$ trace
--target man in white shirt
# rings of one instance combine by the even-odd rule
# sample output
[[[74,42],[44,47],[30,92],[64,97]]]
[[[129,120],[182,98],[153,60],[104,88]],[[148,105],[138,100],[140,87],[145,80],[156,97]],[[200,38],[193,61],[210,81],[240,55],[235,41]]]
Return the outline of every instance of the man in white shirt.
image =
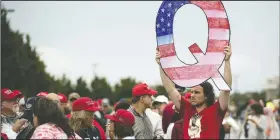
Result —
[[[147,115],[151,122],[152,123],[153,131],[154,136],[160,139],[160,137],[163,138],[165,137],[165,135],[162,128],[162,118],[158,113],[154,112],[149,108],[145,110],[146,115]]]

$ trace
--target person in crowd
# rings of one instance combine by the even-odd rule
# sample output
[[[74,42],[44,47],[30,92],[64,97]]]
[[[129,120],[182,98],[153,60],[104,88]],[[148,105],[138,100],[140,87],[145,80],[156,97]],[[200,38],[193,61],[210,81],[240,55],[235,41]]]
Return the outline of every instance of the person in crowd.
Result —
[[[110,122],[108,126],[109,134],[110,139],[135,139],[134,135],[134,131],[133,128],[132,128],[135,123],[135,119],[132,113],[128,111],[123,109],[118,109],[115,114],[111,115],[105,115],[106,118],[110,120]]]
[[[152,129],[153,127],[152,131],[154,136],[154,139],[163,139],[165,136],[164,132],[162,128],[162,117],[157,113],[152,110],[151,107],[149,109],[148,107],[145,111],[146,114],[150,120],[152,124]]]
[[[116,112],[120,109],[128,110],[130,106],[129,102],[121,100],[117,102],[114,104],[114,112]],[[110,124],[110,120],[108,124],[106,124],[106,130],[105,128],[106,132],[107,139],[111,139],[111,136],[113,139],[112,135],[110,135],[109,127],[108,127]]]
[[[25,119],[27,121],[25,125],[27,126],[17,134],[16,139],[30,139],[34,132],[35,128],[33,123],[34,113],[34,107],[36,103],[40,97],[32,97],[28,99],[27,100],[27,101],[25,105],[25,109],[23,115],[19,118],[21,119]],[[16,133],[18,129],[15,129],[15,131]]]
[[[175,109],[174,111],[173,106],[174,104],[172,103],[170,103],[166,105],[163,111],[162,122],[162,128],[165,135],[166,133],[165,138],[166,139],[171,139],[171,132],[174,125],[174,121],[172,119],[175,113]]]
[[[224,129],[225,133],[225,135],[224,139],[238,139],[241,131],[241,129],[236,120],[235,120],[230,116],[230,112],[229,109],[226,113],[222,124],[223,124]]]
[[[24,96],[20,90],[15,90],[11,91],[15,94],[19,94],[22,95],[18,103],[19,107],[18,116],[21,116],[24,110],[25,100]]]
[[[184,129],[183,130],[184,123],[184,119],[181,118],[181,119],[175,122],[172,130],[171,139],[183,139]]]
[[[146,109],[151,107],[152,103],[152,96],[158,93],[156,91],[152,89],[148,88],[148,85],[144,83],[140,83],[140,84],[135,85],[132,90],[132,101],[133,105],[127,110],[129,111],[134,115],[135,119],[135,124],[133,127],[135,139],[152,139],[154,138],[153,131],[153,127],[151,122],[149,118],[145,112]]]
[[[110,102],[108,98],[103,98],[102,101],[102,110],[105,115],[108,114],[112,115],[113,113],[114,115],[114,111],[112,107],[111,106]]]
[[[180,112],[184,118],[184,139],[190,139],[197,138],[206,139],[204,138],[218,139],[219,137],[221,125],[228,105],[230,91],[222,90],[220,94],[217,102],[215,102],[215,96],[213,86],[208,82],[204,82],[198,85],[191,88],[191,98],[190,102],[183,97],[176,89],[174,84],[165,74],[159,64],[160,73],[163,85],[165,88],[169,96],[175,105],[175,106]],[[231,47],[227,45],[224,49],[225,56],[224,79],[230,87],[232,83],[232,78],[230,65]],[[160,53],[157,49],[156,59],[157,63],[160,64]]]
[[[267,129],[265,130],[266,138],[267,139],[279,139],[279,128],[274,116],[273,111],[271,108],[265,107],[264,110],[264,114],[267,120]]]
[[[40,97],[46,97],[48,94],[48,92],[40,92],[35,96]]]
[[[169,125],[167,130],[168,136],[167,138],[170,139],[168,138],[173,139],[183,139],[183,127],[184,121],[183,116],[180,116],[179,109],[178,111],[173,103],[172,109],[174,110],[174,113],[171,120],[171,124]],[[190,92],[186,92],[183,94],[181,95],[184,95],[187,100],[190,101],[191,95],[191,93]],[[170,137],[170,130],[171,132],[171,138]],[[184,92],[183,90],[182,92]]]
[[[94,123],[98,123],[104,131],[106,130],[107,120],[105,117],[105,115],[102,110],[102,108],[99,108],[98,110],[94,112]]]
[[[81,97],[73,102],[72,109],[71,118],[70,116],[69,123],[70,125],[76,133],[84,139],[90,139],[92,140],[97,139],[101,139],[101,135],[99,129],[95,126],[92,125],[94,117],[93,116],[93,112],[97,111],[100,108],[96,108],[94,105],[94,101],[87,97]],[[106,138],[105,135],[104,138]]]
[[[20,114],[19,115],[21,116],[25,109],[25,98],[24,97],[20,99],[19,102],[19,112]]]
[[[114,111],[116,112],[117,110],[122,109],[126,110],[129,109],[130,105],[127,101],[120,101],[116,103],[114,107]]]
[[[33,112],[34,110],[33,124],[36,129],[35,130],[31,138],[32,139],[81,139],[74,131],[68,123],[68,121],[60,109],[57,103],[47,98],[41,98],[35,103]]]
[[[68,101],[67,96],[66,97],[63,93],[59,93],[57,94],[60,100],[63,111],[65,115],[70,114],[71,111],[70,110],[68,105]]]
[[[45,97],[57,103],[58,106],[63,113],[64,114],[66,113],[63,111],[65,111],[63,107],[62,106],[62,102],[61,104],[60,97],[55,93],[50,93]]]
[[[243,139],[264,139],[266,138],[265,133],[266,127],[267,129],[266,121],[267,121],[265,116],[264,115],[263,108],[259,103],[255,103],[251,105],[250,104],[250,109],[246,120],[245,123],[244,128],[241,134],[240,138]]]
[[[15,136],[13,132],[11,132],[13,128],[14,125],[18,120],[20,116],[18,115],[19,109],[19,100],[24,96],[19,92],[15,92],[17,93],[12,92],[10,89],[4,88],[5,89],[1,89],[1,133],[3,133],[7,135],[9,139],[14,139],[16,135]],[[25,123],[22,121],[20,121],[16,124],[20,124]]]
[[[165,107],[169,102],[168,98],[167,97],[163,95],[160,95],[156,97],[152,105],[153,107],[153,111],[154,109],[156,113],[157,112],[162,118],[163,112],[163,111]]]
[[[69,95],[68,100],[69,98],[68,106],[70,109],[71,110],[73,109],[71,108],[74,101],[80,98],[80,95],[78,93],[74,92],[70,94]]]
[[[101,117],[99,119],[101,122],[103,127],[104,126],[108,125],[110,120],[106,119],[104,116],[107,114],[111,115],[115,113],[114,112],[113,107],[112,107],[108,98],[103,98],[101,103],[102,111],[103,114],[99,114],[103,117]],[[105,125],[103,125],[103,120],[105,120],[105,124],[104,122]],[[100,113],[102,112],[97,112],[94,114]],[[106,129],[106,128],[107,127],[103,128]]]

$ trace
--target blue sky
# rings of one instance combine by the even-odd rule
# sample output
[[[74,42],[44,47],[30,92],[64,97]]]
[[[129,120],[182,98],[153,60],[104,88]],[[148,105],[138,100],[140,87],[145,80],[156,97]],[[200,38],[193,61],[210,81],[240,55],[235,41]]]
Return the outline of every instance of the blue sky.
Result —
[[[101,76],[106,76],[111,85],[117,83],[120,78],[130,76],[134,77],[138,80],[150,84],[161,84],[158,67],[154,60],[155,54],[156,43],[155,22],[158,9],[161,3],[160,1],[146,2],[142,1],[134,2],[114,1],[99,2],[91,1],[83,2],[73,1],[63,2],[59,1],[53,2],[38,2],[30,1],[26,2],[22,1],[18,2],[4,2],[5,8],[12,8],[16,11],[8,15],[11,22],[11,27],[31,36],[31,40],[32,46],[36,47],[42,59],[47,66],[47,71],[56,76],[61,76],[64,72],[71,80],[75,81],[79,76],[83,76],[88,82],[93,78],[93,64],[98,63],[96,73]],[[231,41],[233,53],[231,62],[233,75],[239,75],[238,79],[234,76],[233,83],[233,88],[243,92],[248,91],[258,90],[263,89],[267,78],[279,75],[279,1],[271,2],[261,1],[249,2],[251,1],[231,2],[227,1],[223,2],[230,20],[231,30]],[[188,5],[179,9],[175,17],[174,26],[174,32],[176,40],[176,51],[179,52],[178,56],[187,63],[194,63],[195,61],[187,47],[195,42],[204,50],[206,49],[207,27],[206,19],[203,12],[197,7],[193,5]],[[224,71],[221,67],[220,71]]]

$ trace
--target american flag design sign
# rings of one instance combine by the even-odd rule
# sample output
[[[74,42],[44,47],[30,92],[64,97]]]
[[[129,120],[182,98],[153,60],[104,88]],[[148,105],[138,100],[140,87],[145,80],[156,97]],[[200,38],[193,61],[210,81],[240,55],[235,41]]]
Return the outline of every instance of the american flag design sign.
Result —
[[[183,87],[192,87],[198,85],[207,80],[211,78],[219,90],[232,90],[225,81],[219,71],[219,67],[220,68],[225,58],[224,49],[225,46],[229,45],[230,35],[230,27],[226,11],[221,1],[188,1],[163,1],[158,11],[156,20],[156,24],[157,46],[161,54],[160,63],[161,66],[166,75],[176,84]],[[173,23],[174,17],[179,8],[187,4],[193,4],[197,6],[202,9],[206,16],[208,23],[208,40],[207,47],[205,55],[196,43],[188,47],[189,49],[196,59],[198,63],[194,64],[186,64],[179,59],[176,54],[175,47],[175,43],[173,40]]]

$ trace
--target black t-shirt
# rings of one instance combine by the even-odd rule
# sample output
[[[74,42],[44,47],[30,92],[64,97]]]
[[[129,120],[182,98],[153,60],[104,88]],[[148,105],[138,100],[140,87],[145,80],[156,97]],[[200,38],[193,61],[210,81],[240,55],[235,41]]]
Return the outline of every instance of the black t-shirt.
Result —
[[[100,133],[96,127],[87,127],[89,128],[84,128],[80,129],[79,133],[78,134],[82,139],[87,140],[95,140],[99,139],[97,140],[101,139],[100,134]]]

